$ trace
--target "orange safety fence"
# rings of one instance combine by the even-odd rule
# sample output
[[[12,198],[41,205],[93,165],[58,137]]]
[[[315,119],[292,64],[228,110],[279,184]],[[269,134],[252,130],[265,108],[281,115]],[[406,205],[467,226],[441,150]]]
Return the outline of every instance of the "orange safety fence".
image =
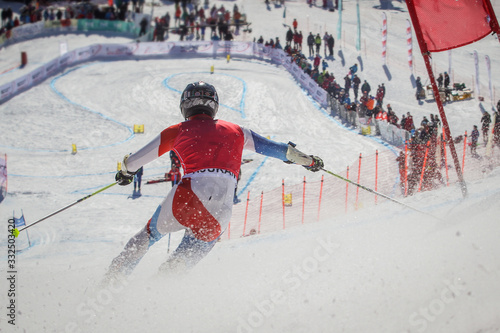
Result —
[[[283,179],[281,186],[267,192],[255,193],[247,192],[247,202],[234,206],[231,222],[228,229],[220,240],[242,237],[260,233],[267,233],[325,219],[334,220],[336,216],[375,206],[379,203],[378,196],[333,176],[325,175],[320,181],[308,182],[306,178],[293,184],[285,184]],[[396,153],[388,150],[370,155],[360,155],[359,159],[338,174],[343,177],[395,199],[402,198],[408,195],[413,195],[418,191],[426,191],[456,183],[459,179],[452,165],[448,165],[447,150],[444,141],[438,140],[430,149],[427,143],[409,144],[401,149],[405,154],[404,170],[399,170]],[[500,149],[493,149],[490,156],[485,156],[487,149],[482,145],[477,148],[477,154],[484,157],[475,157],[465,149],[461,152],[462,167],[468,171],[463,174],[467,182],[483,177],[496,166],[500,165]]]

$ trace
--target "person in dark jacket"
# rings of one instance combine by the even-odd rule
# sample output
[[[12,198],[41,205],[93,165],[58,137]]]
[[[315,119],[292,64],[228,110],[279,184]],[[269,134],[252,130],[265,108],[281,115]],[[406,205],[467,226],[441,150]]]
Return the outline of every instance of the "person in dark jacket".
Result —
[[[307,39],[307,43],[309,48],[309,57],[315,56],[314,55],[314,48],[315,40],[313,35],[311,31]]]
[[[355,98],[356,101],[358,98],[358,94],[359,86],[361,82],[361,81],[357,75],[354,75],[354,78],[352,80],[352,87],[354,92]]]
[[[371,88],[369,84],[365,79],[364,82],[361,88],[362,93],[368,95],[368,97],[371,90]]]
[[[334,35],[330,34],[327,41],[328,45],[329,52],[329,56],[332,57],[334,56],[334,45],[335,41],[333,36]]]

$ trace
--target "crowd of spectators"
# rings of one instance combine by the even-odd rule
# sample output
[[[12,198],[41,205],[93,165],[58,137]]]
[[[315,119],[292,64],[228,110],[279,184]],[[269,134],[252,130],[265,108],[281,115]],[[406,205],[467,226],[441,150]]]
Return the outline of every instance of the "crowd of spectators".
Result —
[[[37,4],[31,2],[20,8],[19,15],[15,15],[10,7],[2,9],[1,16],[1,20],[0,35],[7,33],[12,29],[20,25],[33,23],[43,21],[59,21],[71,19],[92,19],[111,20],[132,21],[135,13],[142,13],[144,8],[144,0],[118,0],[114,6],[100,5],[96,5],[89,2],[70,4],[64,7],[50,6],[42,7]]]
[[[335,74],[328,70],[329,66],[327,60],[334,60],[333,50],[334,42],[333,37],[326,32],[322,38],[319,34],[309,33],[307,40],[307,47],[308,57],[304,53],[302,32],[298,28],[298,23],[295,18],[285,37],[285,45],[281,44],[279,36],[266,41],[261,35],[256,42],[272,48],[281,48],[290,56],[290,61],[296,64],[322,88],[327,92],[330,99],[343,106],[350,115],[347,119],[357,119],[363,121],[363,125],[369,125],[373,120],[384,121],[408,132],[407,151],[407,156],[402,155],[396,159],[401,164],[402,157],[406,163],[405,179],[401,178],[402,191],[406,195],[410,195],[422,190],[430,190],[445,183],[440,169],[445,166],[445,142],[441,121],[437,115],[424,116],[420,122],[416,122],[410,112],[401,115],[401,120],[396,114],[390,104],[384,105],[383,101],[386,95],[386,89],[384,83],[380,83],[373,93],[370,84],[358,76],[358,64],[351,66],[348,72],[341,80],[337,80]],[[493,135],[492,142],[500,147],[500,116],[497,112],[493,118],[497,119],[491,132],[488,125],[492,122],[490,115],[486,112],[482,119],[483,138],[485,145],[489,134]],[[472,157],[481,158],[476,150],[478,144],[479,132],[475,124],[470,135],[470,146]],[[439,89],[447,89],[451,82],[446,72],[438,77]],[[460,135],[453,139],[455,143],[463,142],[464,137]],[[351,120],[350,124],[355,124],[356,120]],[[496,108],[500,110],[500,101]]]
[[[169,37],[170,32],[180,35],[180,40],[205,40],[206,38],[210,40],[221,40],[230,41],[234,39],[234,35],[239,35],[242,26],[248,26],[246,19],[246,15],[240,12],[236,3],[231,10],[227,9],[222,4],[219,8],[214,4],[211,8],[206,0],[202,7],[195,2],[185,1],[176,1],[174,8],[174,13],[167,12],[164,16],[155,18],[154,21],[155,26],[153,36],[153,41],[163,41]],[[172,17],[174,21],[172,25]]]

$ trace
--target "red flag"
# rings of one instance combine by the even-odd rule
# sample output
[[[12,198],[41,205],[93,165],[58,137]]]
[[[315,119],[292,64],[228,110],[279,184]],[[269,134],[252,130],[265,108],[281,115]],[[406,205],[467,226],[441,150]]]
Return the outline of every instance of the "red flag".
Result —
[[[421,36],[426,45],[427,49],[421,52],[439,52],[463,46],[479,40],[483,38],[493,31],[500,34],[500,31],[497,21],[491,5],[488,0],[407,0],[407,5],[415,28],[419,27],[421,31]]]

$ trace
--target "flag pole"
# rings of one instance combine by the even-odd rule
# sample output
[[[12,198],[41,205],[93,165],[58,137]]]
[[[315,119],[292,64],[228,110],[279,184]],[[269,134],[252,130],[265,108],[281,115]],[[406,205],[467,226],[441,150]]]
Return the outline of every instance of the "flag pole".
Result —
[[[117,184],[119,182],[114,182],[88,195],[77,200],[70,204],[63,207],[52,213],[28,225],[25,225],[23,228],[19,229],[16,228],[12,229],[11,233],[17,238],[20,232],[29,228],[55,215],[81,202],[107,189]]]
[[[415,30],[415,34],[420,47],[431,83],[432,88],[435,99],[442,121],[446,136],[445,141],[447,141],[452,156],[464,199],[467,195],[467,188],[460,165],[460,164],[447,119],[441,99],[439,94],[439,90],[433,73],[430,61],[430,53],[424,40],[419,21],[414,8],[413,0],[407,0],[407,7]]]
[[[484,3],[490,15],[489,17],[490,21],[490,26],[492,31],[497,34],[497,38],[500,43],[500,25],[497,19],[493,8],[491,4],[490,0],[484,0],[483,4]]]

